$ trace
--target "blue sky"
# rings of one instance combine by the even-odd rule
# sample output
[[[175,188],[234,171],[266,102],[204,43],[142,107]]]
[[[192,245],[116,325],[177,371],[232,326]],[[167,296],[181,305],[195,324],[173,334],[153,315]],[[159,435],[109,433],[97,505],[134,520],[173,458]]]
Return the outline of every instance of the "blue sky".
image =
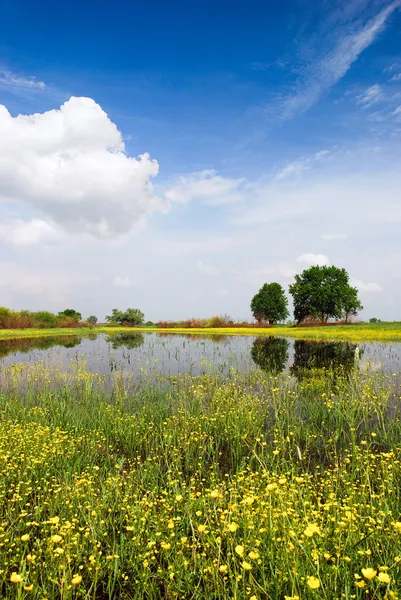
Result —
[[[114,307],[139,306],[151,320],[228,313],[235,318],[249,318],[249,299],[265,281],[280,281],[286,288],[296,273],[313,263],[345,266],[359,289],[365,309],[363,316],[400,319],[401,278],[399,274],[401,206],[401,2],[373,0],[298,2],[228,2],[80,3],[73,1],[63,5],[16,0],[2,3],[0,13],[0,303],[15,307],[61,309],[68,305],[103,318]]]

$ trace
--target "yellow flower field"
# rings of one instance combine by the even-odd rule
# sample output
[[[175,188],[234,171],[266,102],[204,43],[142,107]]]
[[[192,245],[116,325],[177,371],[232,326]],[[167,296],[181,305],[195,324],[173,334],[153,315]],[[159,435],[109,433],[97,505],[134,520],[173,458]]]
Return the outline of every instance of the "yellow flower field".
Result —
[[[40,363],[34,366],[14,365],[0,371],[0,582],[2,598],[156,599],[160,598],[205,599],[383,599],[397,598],[401,592],[401,461],[400,378],[354,372],[350,378],[315,371],[298,383],[288,376],[270,377],[259,372],[244,376],[232,374],[224,381],[215,376],[164,378],[139,384],[116,374],[110,387],[102,377],[88,373],[83,363],[65,373]]]

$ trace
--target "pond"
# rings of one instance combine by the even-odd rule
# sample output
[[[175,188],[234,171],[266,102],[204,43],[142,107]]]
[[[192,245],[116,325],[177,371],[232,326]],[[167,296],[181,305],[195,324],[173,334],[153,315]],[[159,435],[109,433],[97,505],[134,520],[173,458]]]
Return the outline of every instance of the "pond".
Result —
[[[349,372],[357,365],[362,368],[389,373],[400,373],[401,343],[380,344],[376,343],[322,342],[266,336],[252,336],[190,335],[130,332],[107,335],[102,334],[85,337],[73,336],[16,339],[0,341],[0,365],[5,366],[21,362],[31,365],[41,361],[64,369],[75,363],[85,361],[87,371],[108,376],[117,371],[136,377],[160,375],[168,376],[186,373],[193,375],[208,373],[220,373],[223,377],[233,369],[243,374],[257,368],[275,376],[284,371],[300,379],[317,369],[331,369]]]

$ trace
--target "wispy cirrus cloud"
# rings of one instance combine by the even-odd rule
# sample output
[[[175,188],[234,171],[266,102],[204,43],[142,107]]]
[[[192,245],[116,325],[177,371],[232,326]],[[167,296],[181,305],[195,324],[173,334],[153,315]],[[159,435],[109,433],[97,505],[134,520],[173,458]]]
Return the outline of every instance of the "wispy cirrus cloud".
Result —
[[[0,88],[7,89],[15,93],[22,93],[38,91],[43,91],[47,89],[47,85],[33,76],[25,76],[21,74],[17,74],[7,69],[0,68]]]
[[[289,119],[313,106],[321,97],[325,93],[344,77],[354,62],[358,59],[362,52],[372,44],[383,30],[390,17],[401,5],[401,0],[395,0],[383,8],[373,16],[361,18],[359,9],[336,29],[332,35],[328,37],[329,42],[318,58],[309,62],[301,68],[299,77],[293,92],[284,98],[281,108],[281,116],[284,120]]]
[[[383,98],[383,94],[381,86],[379,84],[375,84],[364,90],[366,91],[357,98],[357,104],[366,107],[371,106],[377,103]]]

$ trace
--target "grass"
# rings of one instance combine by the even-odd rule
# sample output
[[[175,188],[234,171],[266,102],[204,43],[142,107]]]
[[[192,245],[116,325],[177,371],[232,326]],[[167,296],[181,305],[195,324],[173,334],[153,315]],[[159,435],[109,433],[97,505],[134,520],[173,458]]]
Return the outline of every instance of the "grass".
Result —
[[[110,387],[100,376],[87,373],[84,363],[77,363],[64,373],[41,362],[33,366],[13,365],[0,372],[0,586],[2,598],[67,599],[251,599],[396,599],[401,591],[401,419],[399,377],[355,371],[348,379],[340,371],[308,370],[296,384],[289,376],[273,377],[257,372],[242,377],[234,372],[224,380],[214,376],[166,378],[154,377],[140,384],[115,373]]]
[[[301,327],[277,326],[266,328],[222,328],[214,329],[210,328],[204,329],[158,329],[159,332],[174,333],[206,334],[235,335],[259,335],[280,336],[301,339],[361,342],[363,341],[382,342],[401,341],[401,322],[385,322],[372,324],[367,323],[321,327]]]
[[[99,333],[109,333],[127,331],[127,328],[123,327],[100,327],[86,328],[75,327],[73,328],[60,328],[38,329],[33,328],[17,329],[0,329],[0,340],[29,338],[47,337],[66,336],[71,335],[78,336],[84,336]]]
[[[99,333],[117,333],[123,331],[136,331],[168,333],[174,334],[215,335],[262,335],[290,337],[300,339],[344,341],[359,342],[382,342],[401,341],[401,322],[384,322],[375,324],[366,323],[321,327],[292,327],[279,325],[267,328],[203,328],[199,329],[191,328],[171,328],[165,329],[152,327],[148,328],[103,327],[83,328],[25,329],[8,329],[0,330],[0,340],[15,338],[25,338],[70,335],[87,335]]]

